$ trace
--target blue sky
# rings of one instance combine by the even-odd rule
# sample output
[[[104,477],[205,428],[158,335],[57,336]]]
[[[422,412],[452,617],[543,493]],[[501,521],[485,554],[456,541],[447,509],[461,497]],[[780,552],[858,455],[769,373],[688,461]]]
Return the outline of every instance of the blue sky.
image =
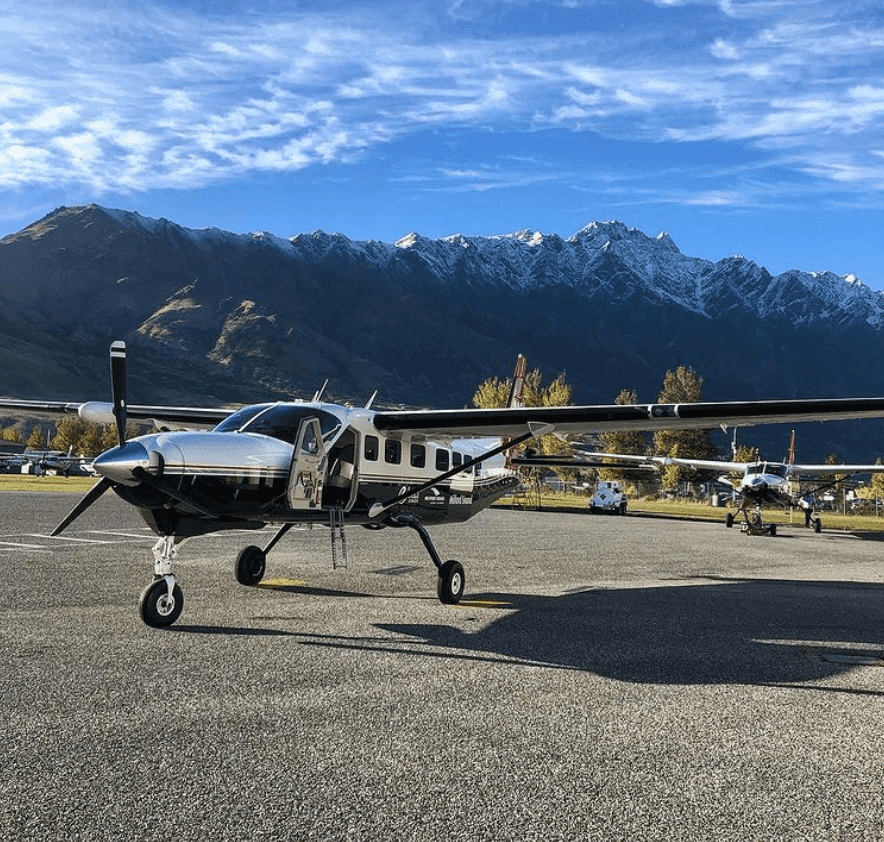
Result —
[[[741,253],[776,273],[792,268],[855,274],[875,289],[884,289],[884,13],[881,3],[818,0],[407,0],[253,0],[116,0],[40,3],[6,0],[0,40],[0,234],[12,233],[58,206],[95,202],[199,228],[213,226],[241,233],[264,230],[283,237],[319,228],[359,239],[395,240],[414,230],[427,236],[503,234],[526,228],[568,237],[591,221],[617,219],[652,236],[665,229],[685,254],[714,260]]]

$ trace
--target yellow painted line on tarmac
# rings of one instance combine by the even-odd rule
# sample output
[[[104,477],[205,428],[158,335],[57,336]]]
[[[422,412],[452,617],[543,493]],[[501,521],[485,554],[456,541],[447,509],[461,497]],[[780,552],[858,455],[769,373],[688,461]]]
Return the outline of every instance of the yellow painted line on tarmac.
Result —
[[[470,599],[466,600],[462,600],[454,607],[463,608],[513,608],[512,603],[503,601],[489,600]]]
[[[290,579],[286,578],[275,578],[265,580],[259,583],[256,587],[263,588],[285,588],[306,586],[307,582],[303,580]]]

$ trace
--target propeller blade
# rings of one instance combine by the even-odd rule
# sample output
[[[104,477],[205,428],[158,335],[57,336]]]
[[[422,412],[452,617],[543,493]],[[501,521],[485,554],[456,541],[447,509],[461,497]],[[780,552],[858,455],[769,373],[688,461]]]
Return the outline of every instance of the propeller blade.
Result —
[[[51,534],[52,538],[58,535],[97,500],[106,491],[114,485],[108,478],[103,478],[91,488],[70,513],[55,529]]]
[[[126,392],[126,346],[124,341],[114,341],[110,348],[110,359],[113,412],[116,422],[119,444],[121,448],[125,442],[125,437],[127,414],[126,403],[127,399]]]

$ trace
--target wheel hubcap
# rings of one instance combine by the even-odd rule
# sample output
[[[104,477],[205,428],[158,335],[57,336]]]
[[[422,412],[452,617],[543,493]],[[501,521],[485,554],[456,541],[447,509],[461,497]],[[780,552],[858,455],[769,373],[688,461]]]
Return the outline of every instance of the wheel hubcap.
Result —
[[[162,595],[157,601],[156,605],[158,614],[165,617],[170,615],[174,609],[175,605],[174,597],[170,597],[167,595]]]

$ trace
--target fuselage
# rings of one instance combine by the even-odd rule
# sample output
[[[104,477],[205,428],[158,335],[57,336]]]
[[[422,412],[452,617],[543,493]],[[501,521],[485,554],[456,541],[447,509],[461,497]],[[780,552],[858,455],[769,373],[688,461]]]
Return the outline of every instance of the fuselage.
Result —
[[[187,535],[232,528],[257,528],[269,523],[328,522],[330,509],[342,509],[349,521],[367,524],[382,523],[386,516],[372,518],[369,514],[372,505],[390,500],[413,487],[430,484],[397,504],[394,511],[407,511],[428,525],[469,519],[518,483],[515,473],[503,470],[480,473],[469,467],[435,483],[431,480],[467,462],[467,457],[449,441],[432,440],[416,432],[383,433],[374,426],[372,410],[313,402],[250,405],[236,412],[211,431],[165,432],[138,437],[97,457],[92,467],[111,482],[118,495],[137,507],[156,533]]]
[[[790,480],[789,466],[784,463],[759,462],[748,464],[739,485],[738,490],[746,500],[757,505],[764,504],[789,505],[794,502]]]

